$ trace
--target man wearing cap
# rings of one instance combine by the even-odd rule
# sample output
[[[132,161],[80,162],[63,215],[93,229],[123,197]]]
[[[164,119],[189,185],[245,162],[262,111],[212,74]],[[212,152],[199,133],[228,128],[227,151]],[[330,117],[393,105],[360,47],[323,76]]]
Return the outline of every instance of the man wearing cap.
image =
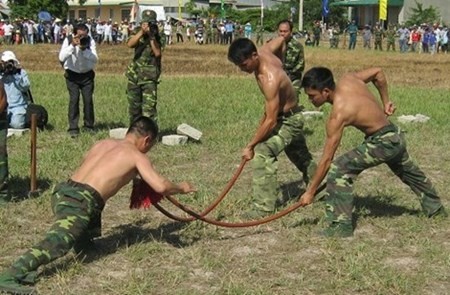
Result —
[[[128,66],[125,74],[128,80],[126,93],[129,104],[129,114],[130,122],[142,115],[150,117],[157,123],[157,86],[159,79],[161,68],[161,40],[156,22],[156,12],[152,10],[144,10],[142,14],[140,26],[136,27],[131,34],[127,42],[127,46],[134,49],[134,55],[133,59]]]
[[[11,128],[18,129],[25,128],[26,122],[26,113],[29,102],[29,99],[27,95],[30,85],[30,81],[27,72],[23,69],[21,69],[20,64],[14,53],[11,51],[4,51],[1,56],[0,73],[0,78],[4,85],[5,93],[6,91],[8,105],[7,110],[7,116],[9,125]]]
[[[95,41],[88,36],[88,27],[84,24],[78,24],[74,29],[74,35],[70,35],[63,42],[59,55],[59,59],[65,70],[64,76],[69,94],[68,119],[69,124],[68,133],[73,138],[79,135],[79,130],[78,123],[80,115],[79,104],[80,92],[83,100],[84,119],[83,117],[85,131],[93,132],[95,118],[94,113],[93,95],[94,89],[94,81],[95,75],[94,68],[98,60]]]

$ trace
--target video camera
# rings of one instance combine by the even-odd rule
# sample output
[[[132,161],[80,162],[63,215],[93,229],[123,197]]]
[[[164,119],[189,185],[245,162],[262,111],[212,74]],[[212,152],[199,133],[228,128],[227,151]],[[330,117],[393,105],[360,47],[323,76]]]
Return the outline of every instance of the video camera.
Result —
[[[84,36],[80,38],[80,45],[79,43],[80,48],[85,49],[89,48],[90,46],[91,40],[89,36]]]
[[[20,68],[18,68],[13,60],[8,60],[10,61],[2,62],[0,64],[0,73],[3,75],[13,75],[20,72]]]

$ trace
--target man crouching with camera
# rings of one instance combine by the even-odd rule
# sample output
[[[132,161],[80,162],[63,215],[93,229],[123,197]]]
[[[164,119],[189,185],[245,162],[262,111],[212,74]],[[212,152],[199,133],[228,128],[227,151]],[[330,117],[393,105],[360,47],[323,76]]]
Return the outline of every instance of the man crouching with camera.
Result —
[[[21,129],[26,127],[26,114],[29,101],[28,92],[30,85],[30,81],[27,73],[21,66],[13,51],[4,51],[1,56],[0,71],[1,82],[3,82],[5,91],[7,96],[7,104],[8,102],[7,113],[9,127],[16,129]]]
[[[94,82],[95,75],[94,68],[98,60],[96,49],[95,41],[88,36],[89,28],[84,24],[78,24],[74,29],[74,35],[69,35],[63,42],[59,55],[59,59],[65,70],[64,76],[69,94],[68,119],[69,124],[68,133],[73,138],[79,135],[79,129],[78,125],[79,117],[79,97],[81,92],[83,100],[84,120],[84,130],[92,132],[94,127],[94,106],[93,102]]]

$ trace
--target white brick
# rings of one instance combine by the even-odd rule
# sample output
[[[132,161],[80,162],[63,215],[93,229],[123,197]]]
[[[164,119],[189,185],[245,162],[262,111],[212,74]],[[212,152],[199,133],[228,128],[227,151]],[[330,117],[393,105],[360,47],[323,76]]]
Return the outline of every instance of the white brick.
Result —
[[[15,129],[9,128],[8,130],[7,137],[16,136],[20,137],[21,136],[25,133],[30,131],[30,129],[26,128],[28,129]]]
[[[184,135],[185,135],[195,140],[200,140],[201,136],[202,136],[202,132],[189,125],[185,123],[181,123],[177,128],[177,134]]]
[[[408,123],[413,122],[424,123],[426,122],[431,118],[421,114],[417,114],[415,115],[403,115],[398,117],[397,120],[402,123]]]
[[[162,143],[166,145],[174,146],[175,145],[183,145],[187,143],[188,137],[184,135],[167,135],[162,137]]]
[[[122,139],[125,138],[126,133],[128,129],[126,128],[114,128],[116,129],[111,129],[109,132],[109,136],[112,138],[118,139]]]

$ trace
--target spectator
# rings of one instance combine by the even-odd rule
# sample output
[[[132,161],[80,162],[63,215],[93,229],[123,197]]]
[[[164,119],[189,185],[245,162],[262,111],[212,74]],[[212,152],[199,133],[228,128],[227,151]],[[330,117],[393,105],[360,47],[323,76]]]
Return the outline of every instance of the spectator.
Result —
[[[94,106],[93,102],[94,82],[95,73],[94,68],[98,60],[95,41],[88,36],[88,27],[84,24],[79,24],[74,29],[75,35],[72,35],[64,40],[59,55],[59,60],[63,64],[65,71],[64,75],[69,93],[69,100],[68,115],[69,127],[68,131],[71,137],[76,137],[79,133],[78,120],[79,122],[79,104],[80,92],[83,98],[84,120],[84,128],[88,131],[93,131],[94,125]]]
[[[183,35],[182,30],[183,32],[183,27],[181,22],[178,22],[177,25],[176,29],[177,43],[182,42],[182,43],[184,42]]]
[[[167,45],[171,45],[172,43],[172,27],[169,21],[167,21],[164,26],[165,44]]]
[[[1,82],[0,85],[0,206],[5,203],[9,201],[8,178],[8,166],[7,143],[7,133],[8,129],[7,116],[7,99],[5,91]]]
[[[28,93],[30,85],[30,83],[27,72],[23,69],[21,69],[20,64],[14,53],[11,51],[4,51],[1,57],[0,78],[4,85],[4,89],[6,93],[8,105],[7,110],[8,121],[10,128],[19,129],[25,128],[26,124],[26,112],[29,101]]]
[[[149,117],[157,123],[157,86],[161,69],[161,39],[156,22],[156,12],[152,10],[143,10],[141,21],[141,26],[136,28],[132,33],[127,43],[128,47],[134,48],[134,55],[133,59],[129,65],[125,74],[128,80],[127,89],[127,96],[129,104],[129,112],[130,122],[132,122],[138,117],[143,115]]]
[[[356,45],[357,40],[357,36],[358,28],[355,20],[352,20],[352,21],[345,30],[349,33],[349,45],[348,49],[350,50],[354,50]]]
[[[366,49],[366,48],[370,50],[371,48],[371,44],[372,34],[370,26],[367,24],[366,24],[362,32],[363,44],[363,48]]]
[[[244,27],[244,32],[245,38],[251,39],[252,35],[252,26],[250,22],[247,22]]]

